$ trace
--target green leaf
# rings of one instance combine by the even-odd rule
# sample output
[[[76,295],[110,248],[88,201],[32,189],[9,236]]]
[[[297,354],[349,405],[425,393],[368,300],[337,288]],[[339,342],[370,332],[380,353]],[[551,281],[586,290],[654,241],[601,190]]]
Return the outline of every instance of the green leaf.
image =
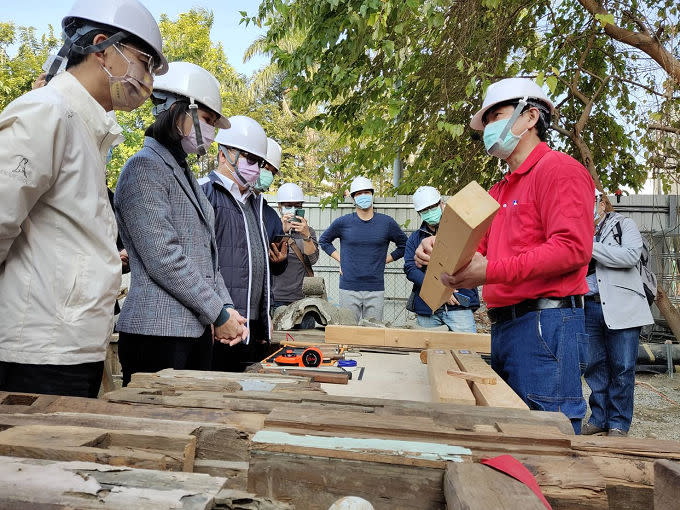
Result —
[[[551,93],[554,93],[558,82],[557,76],[551,75],[545,78],[545,82],[547,85]]]
[[[604,28],[607,24],[611,24],[613,25],[615,21],[614,15],[610,13],[608,14],[597,14],[595,15],[596,21],[597,19]]]

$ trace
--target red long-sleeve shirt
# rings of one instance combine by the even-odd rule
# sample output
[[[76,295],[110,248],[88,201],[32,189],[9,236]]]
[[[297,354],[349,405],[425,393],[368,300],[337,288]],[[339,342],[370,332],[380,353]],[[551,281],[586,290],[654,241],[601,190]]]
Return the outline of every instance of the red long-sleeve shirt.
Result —
[[[489,308],[505,306],[540,297],[560,297],[586,293],[588,289],[585,277],[592,253],[594,229],[593,213],[594,197],[594,183],[585,167],[568,155],[551,149],[544,143],[540,143],[531,153],[521,166],[493,186],[489,192],[500,204],[500,209],[477,250],[488,258],[488,263],[483,296]]]

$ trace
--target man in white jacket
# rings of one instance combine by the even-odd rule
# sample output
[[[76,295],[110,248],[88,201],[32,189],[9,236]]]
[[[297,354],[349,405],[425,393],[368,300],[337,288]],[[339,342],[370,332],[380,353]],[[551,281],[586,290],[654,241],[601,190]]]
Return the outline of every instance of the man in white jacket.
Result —
[[[167,72],[160,32],[152,15],[138,0],[112,0],[107,3],[78,0],[62,23],[66,41],[48,72],[47,85],[27,93],[10,103],[0,115],[0,295],[0,390],[96,397],[100,384],[108,337],[112,328],[114,304],[120,284],[121,262],[116,245],[117,225],[106,193],[105,163],[109,149],[121,139],[121,128],[106,112],[113,110],[134,110],[151,94],[153,75]],[[55,75],[65,60],[66,71]]]

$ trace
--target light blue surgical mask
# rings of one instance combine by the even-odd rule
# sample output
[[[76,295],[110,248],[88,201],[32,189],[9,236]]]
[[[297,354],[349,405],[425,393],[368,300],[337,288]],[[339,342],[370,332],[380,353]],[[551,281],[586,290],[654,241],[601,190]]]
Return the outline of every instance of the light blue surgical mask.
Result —
[[[260,192],[264,192],[268,190],[272,183],[274,179],[274,175],[270,170],[263,168],[260,172],[258,179],[255,185],[255,189]]]
[[[483,135],[485,147],[488,154],[499,158],[500,159],[505,159],[510,156],[517,146],[521,138],[528,130],[523,131],[520,135],[515,135],[511,130],[512,125],[507,129],[505,137],[501,140],[501,136],[512,118],[502,119],[489,124],[485,127]]]
[[[435,226],[439,224],[442,216],[442,211],[441,207],[437,207],[430,209],[421,213],[421,217],[428,225]]]
[[[281,211],[283,215],[290,214],[294,214],[296,209],[295,207],[288,207],[282,206]]]
[[[360,208],[365,210],[370,208],[373,202],[373,196],[370,194],[363,194],[355,197],[355,204]]]

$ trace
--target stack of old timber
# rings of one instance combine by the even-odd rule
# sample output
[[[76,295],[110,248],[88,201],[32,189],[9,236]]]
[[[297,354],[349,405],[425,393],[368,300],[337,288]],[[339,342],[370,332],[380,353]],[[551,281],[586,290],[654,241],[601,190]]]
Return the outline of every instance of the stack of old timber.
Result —
[[[55,396],[0,393],[0,454],[9,455],[2,463],[8,472],[27,473],[20,465],[54,466],[34,459],[71,462],[48,468],[58,482],[71,483],[63,471],[86,470],[99,496],[123,492],[138,493],[151,472],[180,491],[195,491],[195,483],[215,486],[200,493],[217,495],[226,490],[241,490],[285,503],[257,501],[257,505],[282,505],[287,502],[299,509],[324,509],[340,497],[351,494],[365,497],[378,509],[432,509],[451,508],[495,508],[485,497],[506,489],[492,470],[476,463],[481,459],[509,453],[529,468],[554,509],[632,509],[653,507],[653,461],[660,458],[680,460],[680,445],[676,442],[572,436],[570,422],[562,415],[520,409],[330,396],[307,378],[262,374],[237,374],[164,370],[156,374],[135,374],[131,385],[97,400]],[[517,490],[500,498],[533,508],[534,494]],[[26,484],[17,493],[16,498],[43,497]],[[109,481],[109,473],[122,473],[124,489]],[[216,499],[207,498],[205,505],[185,508],[233,508],[214,506]],[[70,498],[74,491],[55,482],[54,487]],[[95,462],[117,467],[114,471],[82,464]],[[460,506],[460,498],[479,503],[485,506]],[[152,497],[180,497],[175,493],[163,496],[161,490]],[[242,508],[284,508],[280,506],[246,506]]]

